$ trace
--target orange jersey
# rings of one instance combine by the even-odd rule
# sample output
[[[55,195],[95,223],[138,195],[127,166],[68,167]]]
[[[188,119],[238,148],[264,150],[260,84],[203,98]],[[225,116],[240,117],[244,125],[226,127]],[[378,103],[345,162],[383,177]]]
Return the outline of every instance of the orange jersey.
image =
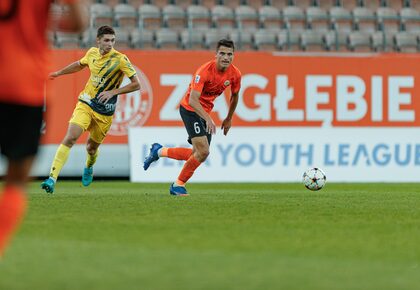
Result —
[[[209,114],[213,108],[215,99],[224,92],[227,87],[231,85],[231,94],[238,93],[240,89],[241,79],[241,73],[238,68],[231,64],[226,71],[222,72],[217,69],[215,60],[203,64],[196,72],[189,86],[188,90],[181,101],[181,105],[186,109],[190,111],[195,111],[189,104],[190,93],[193,90],[201,92],[199,100],[204,110]]]
[[[47,74],[47,60],[48,48],[46,34],[49,10],[51,0],[38,0],[34,1],[16,0],[2,0],[0,4],[0,28],[1,36],[3,40],[0,46],[0,102],[36,106],[43,105],[44,88],[44,84]]]

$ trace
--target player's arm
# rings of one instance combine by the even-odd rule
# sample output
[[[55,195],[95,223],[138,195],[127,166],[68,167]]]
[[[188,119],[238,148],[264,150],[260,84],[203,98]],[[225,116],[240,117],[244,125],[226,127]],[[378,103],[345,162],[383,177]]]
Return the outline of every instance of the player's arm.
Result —
[[[223,129],[224,136],[225,134],[226,136],[231,127],[231,121],[234,113],[237,106],[239,95],[238,97],[238,92],[232,94],[230,99],[230,103],[229,110],[227,116],[222,123],[221,129]]]
[[[84,65],[79,62],[81,61],[76,61],[65,67],[55,72],[50,73],[49,76],[50,79],[54,79],[62,75],[74,73],[79,71],[85,68],[88,65]]]
[[[199,100],[201,94],[200,92],[195,90],[191,90],[190,96],[189,99],[189,104],[194,110],[198,115],[206,121],[206,132],[211,134],[215,134],[216,132],[216,127],[214,122],[210,116],[204,109],[201,104]]]
[[[65,0],[67,10],[59,15],[52,15],[52,29],[55,30],[65,31],[72,32],[82,32],[87,26],[89,21],[86,7],[81,3],[85,1],[77,0]]]
[[[129,93],[140,89],[140,83],[137,75],[133,75],[130,79],[130,83],[122,87],[115,89],[107,91],[101,92],[98,96],[99,101],[106,104],[114,95],[124,94],[125,93]]]

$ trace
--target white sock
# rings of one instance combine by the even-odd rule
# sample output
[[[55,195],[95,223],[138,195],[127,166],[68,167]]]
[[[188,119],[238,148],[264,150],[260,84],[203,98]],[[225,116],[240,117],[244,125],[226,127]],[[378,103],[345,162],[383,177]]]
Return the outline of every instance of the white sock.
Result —
[[[163,147],[159,149],[157,153],[159,157],[163,157],[161,156],[162,150]]]

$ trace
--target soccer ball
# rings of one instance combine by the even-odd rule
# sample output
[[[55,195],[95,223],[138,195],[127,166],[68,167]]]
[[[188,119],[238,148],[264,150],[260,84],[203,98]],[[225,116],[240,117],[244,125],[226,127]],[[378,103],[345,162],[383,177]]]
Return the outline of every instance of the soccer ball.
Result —
[[[307,189],[314,191],[316,191],[321,189],[325,186],[326,180],[326,176],[324,172],[319,168],[311,168],[307,170],[306,170],[303,175],[303,183]]]

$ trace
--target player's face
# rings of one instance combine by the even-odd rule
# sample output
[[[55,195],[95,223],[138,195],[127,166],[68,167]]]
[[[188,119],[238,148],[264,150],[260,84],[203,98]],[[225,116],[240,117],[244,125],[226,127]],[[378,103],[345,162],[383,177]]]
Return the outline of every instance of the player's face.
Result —
[[[218,50],[216,55],[217,67],[222,70],[226,70],[230,65],[232,63],[234,54],[232,48],[223,46],[220,46]]]
[[[97,41],[98,47],[102,54],[106,54],[107,53],[112,49],[115,43],[115,35],[111,34],[106,34],[97,39]]]

